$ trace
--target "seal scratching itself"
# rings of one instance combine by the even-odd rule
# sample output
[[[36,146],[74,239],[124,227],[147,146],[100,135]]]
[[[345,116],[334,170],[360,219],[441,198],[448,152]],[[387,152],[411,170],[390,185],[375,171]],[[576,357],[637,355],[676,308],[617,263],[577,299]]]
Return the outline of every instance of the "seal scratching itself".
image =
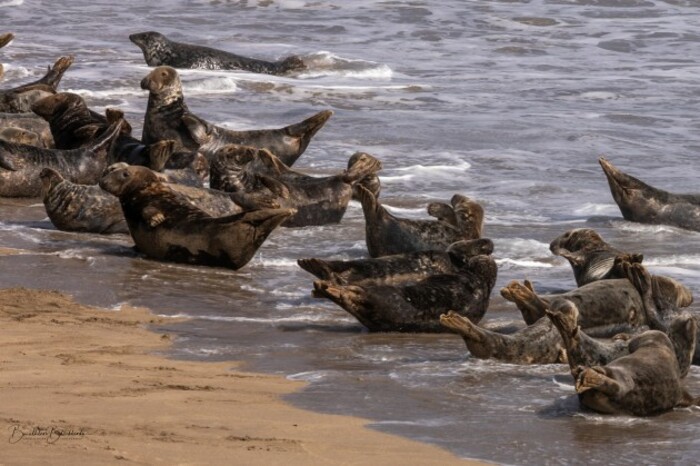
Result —
[[[212,217],[194,206],[184,197],[164,184],[155,172],[141,166],[111,167],[100,181],[100,187],[119,198],[130,232],[138,250],[151,258],[186,263],[228,267],[237,270],[248,262],[273,230],[295,212],[291,209],[265,209],[222,217]]]
[[[290,56],[279,61],[273,62],[250,58],[208,47],[176,42],[168,39],[161,33],[152,31],[132,34],[128,38],[141,49],[145,60],[149,66],[160,66],[165,65],[180,68],[216,70],[243,70],[258,73],[281,75],[306,69],[306,66],[301,58],[297,56]]]
[[[599,162],[607,178],[613,198],[618,205],[625,220],[648,224],[663,224],[700,232],[700,195],[692,194],[675,194],[651,186],[617,169],[606,158],[600,157]]]

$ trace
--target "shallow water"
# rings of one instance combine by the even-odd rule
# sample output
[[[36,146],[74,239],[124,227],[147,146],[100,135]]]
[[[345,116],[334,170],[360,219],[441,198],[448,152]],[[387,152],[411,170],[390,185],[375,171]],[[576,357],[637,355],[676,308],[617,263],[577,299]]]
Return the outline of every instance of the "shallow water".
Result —
[[[163,1],[156,7],[143,2],[63,2],[0,0],[3,30],[16,32],[15,42],[0,51],[6,71],[2,89],[37,78],[61,54],[75,54],[76,62],[65,77],[61,88],[82,94],[96,111],[112,105],[123,109],[138,133],[148,97],[138,84],[148,71],[139,49],[127,40],[130,33],[155,29],[176,40],[212,46],[267,60],[300,53],[311,67],[298,77],[275,77],[239,72],[182,71],[183,84],[189,108],[206,119],[237,128],[280,127],[329,108],[336,112],[296,165],[316,175],[341,171],[354,150],[370,152],[384,161],[382,198],[401,215],[421,217],[427,201],[450,198],[456,191],[475,198],[487,209],[485,234],[495,242],[500,274],[487,320],[518,322],[518,313],[498,296],[498,289],[512,279],[529,279],[544,292],[570,289],[575,285],[568,263],[549,254],[548,242],[570,228],[590,226],[618,248],[642,252],[652,272],[673,276],[700,293],[700,234],[668,227],[638,225],[622,220],[596,159],[603,153],[622,169],[657,186],[678,192],[698,191],[700,136],[696,82],[700,65],[700,3],[689,0],[352,1]],[[370,334],[339,307],[310,297],[312,278],[294,264],[301,257],[356,258],[365,256],[363,221],[360,205],[352,203],[341,225],[275,231],[250,264],[238,271],[157,263],[134,255],[128,236],[102,236],[55,232],[38,200],[0,200],[0,246],[16,254],[0,256],[0,285],[60,289],[92,304],[112,308],[126,302],[149,307],[159,314],[192,316],[194,320],[165,328],[179,336],[173,355],[183,358],[248,361],[252,369],[269,371],[312,382],[307,389],[288,398],[296,404],[316,410],[369,417],[376,428],[444,446],[462,456],[513,464],[695,464],[700,448],[699,410],[679,410],[646,420],[580,412],[566,366],[523,367],[470,359],[461,340],[453,335]],[[687,381],[691,391],[700,395],[700,371],[693,367]]]

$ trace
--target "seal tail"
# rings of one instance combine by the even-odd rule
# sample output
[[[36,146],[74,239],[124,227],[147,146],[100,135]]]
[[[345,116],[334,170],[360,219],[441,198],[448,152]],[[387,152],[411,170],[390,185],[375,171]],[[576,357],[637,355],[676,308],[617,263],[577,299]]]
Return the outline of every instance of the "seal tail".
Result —
[[[347,183],[352,183],[375,174],[382,169],[382,163],[376,158],[366,153],[360,153],[353,154],[354,163],[346,170],[342,176],[343,181]]]
[[[323,280],[328,281],[334,281],[333,278],[334,273],[326,262],[320,259],[314,258],[310,258],[306,259],[298,259],[297,263],[302,269]]]
[[[515,303],[518,308],[521,312],[525,321],[528,325],[532,325],[538,320],[545,315],[545,310],[549,307],[549,303],[545,300],[537,296],[530,281],[525,280],[522,285],[516,281],[512,281],[501,289],[501,295],[507,300]]]
[[[301,122],[284,127],[284,133],[289,136],[300,139],[298,153],[300,154],[304,152],[308,146],[312,138],[325,124],[330,118],[334,112],[330,110],[324,110]]]
[[[49,66],[47,74],[37,82],[40,83],[45,84],[56,90],[65,72],[72,64],[74,60],[74,56],[64,56],[66,57],[61,57],[55,62],[53,67]]]
[[[158,172],[162,172],[174,151],[175,145],[175,140],[164,140],[155,143],[148,146],[149,168],[154,171]]]
[[[9,44],[15,37],[13,33],[6,33],[1,35],[0,36],[0,48],[2,48]]]
[[[186,113],[181,117],[181,121],[184,123],[192,138],[197,144],[202,145],[207,143],[211,140],[212,134],[211,135],[212,129],[208,123],[200,118],[190,113]]]

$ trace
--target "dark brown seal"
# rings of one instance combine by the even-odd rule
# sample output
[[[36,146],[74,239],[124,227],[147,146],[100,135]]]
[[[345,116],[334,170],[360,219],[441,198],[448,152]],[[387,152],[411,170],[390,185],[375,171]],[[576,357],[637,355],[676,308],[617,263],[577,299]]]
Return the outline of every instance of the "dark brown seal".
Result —
[[[621,357],[603,366],[578,366],[572,373],[581,405],[598,412],[609,414],[624,414],[642,416],[658,414],[678,406],[698,405],[700,400],[689,395],[682,385],[679,364],[672,344],[668,336],[661,331],[651,330],[630,338],[628,345],[629,355]]]
[[[128,38],[141,49],[145,60],[149,66],[159,66],[166,65],[176,68],[218,70],[243,70],[258,73],[281,75],[306,69],[306,66],[301,58],[297,56],[290,56],[278,61],[273,62],[246,57],[213,48],[171,41],[160,33],[152,31],[132,34]]]
[[[232,192],[259,193],[266,193],[277,196],[277,200],[281,206],[296,209],[296,213],[283,224],[287,227],[297,227],[338,223],[342,219],[352,195],[354,183],[381,169],[381,162],[369,154],[361,153],[353,156],[354,163],[340,174],[326,177],[312,177],[289,168],[274,155],[267,150],[241,146],[228,146],[219,152],[211,164],[210,186],[214,188]]]
[[[99,179],[106,166],[110,144],[119,132],[121,123],[117,123],[90,147],[72,150],[46,149],[0,141],[0,196],[7,197],[35,197],[41,194],[42,184],[39,175],[43,168],[53,168],[70,181],[81,184],[95,184]]]
[[[213,125],[192,114],[185,114],[182,119],[189,131],[191,136],[199,145],[199,150],[210,160],[221,149],[231,144],[248,146],[267,149],[278,157],[286,166],[292,166],[308,146],[312,138],[325,124],[334,113],[329,110],[324,110],[298,123],[275,129],[251,130],[237,131]]]
[[[30,112],[32,104],[45,97],[55,93],[58,86],[63,75],[73,62],[73,56],[59,58],[55,63],[53,67],[49,67],[47,74],[37,81],[14,88],[6,90],[0,90],[0,112],[19,113]]]
[[[297,260],[300,267],[319,278],[337,285],[391,285],[406,284],[419,281],[432,275],[441,274],[457,274],[464,270],[468,265],[470,258],[479,255],[490,255],[493,251],[493,244],[491,240],[486,238],[461,241],[451,244],[446,251],[422,251],[370,259],[349,260],[345,261],[340,260],[328,261],[315,258]]]
[[[138,250],[151,258],[186,263],[228,267],[238,269],[248,262],[272,231],[294,212],[290,209],[264,209],[223,217],[212,217],[191,204],[188,199],[168,187],[155,172],[139,165],[109,170],[100,181],[100,186],[108,192],[119,197],[130,232]]]
[[[67,231],[89,232],[106,234],[115,233],[128,233],[128,227],[124,218],[119,200],[113,195],[108,193],[98,186],[77,184],[64,179],[59,172],[50,168],[44,168],[40,173],[42,188],[43,201],[50,220],[57,229]]]
[[[694,194],[675,194],[651,186],[619,170],[603,157],[598,160],[607,178],[613,198],[618,205],[624,218],[629,221],[655,225],[662,224],[674,226],[695,231],[700,231],[700,195]]]
[[[314,282],[314,296],[330,299],[348,312],[371,331],[428,332],[443,332],[447,330],[439,323],[439,316],[452,309],[478,323],[487,310],[490,294],[496,280],[497,268],[494,260],[489,256],[480,255],[470,258],[464,272],[457,274],[433,275],[415,284],[392,286],[388,285],[366,286],[350,285],[342,286],[319,280]]]
[[[481,236],[484,211],[480,205],[467,197],[456,194],[451,201],[451,206],[455,217],[454,224],[439,220],[418,220],[399,218],[388,212],[371,192],[362,185],[357,185],[354,190],[362,205],[366,223],[366,242],[370,257],[376,257],[425,250],[445,250],[454,242],[464,240],[476,239]]]

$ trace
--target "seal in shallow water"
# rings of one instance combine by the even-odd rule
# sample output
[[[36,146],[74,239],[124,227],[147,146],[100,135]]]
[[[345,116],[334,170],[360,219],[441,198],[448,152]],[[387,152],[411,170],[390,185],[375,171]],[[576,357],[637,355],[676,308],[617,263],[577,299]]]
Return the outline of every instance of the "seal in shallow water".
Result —
[[[160,33],[152,31],[132,34],[128,38],[142,50],[145,60],[149,66],[158,66],[167,65],[175,68],[221,70],[244,70],[259,73],[278,75],[306,69],[306,66],[301,58],[297,56],[291,56],[276,62],[267,61],[240,56],[232,53],[207,47],[176,42],[170,40]]]
[[[440,315],[452,309],[478,323],[488,308],[490,293],[496,281],[497,268],[494,260],[490,256],[480,255],[469,259],[464,271],[458,274],[433,275],[415,284],[391,286],[387,285],[368,286],[348,285],[343,286],[320,280],[314,282],[314,296],[328,298],[340,306],[356,318],[371,331],[430,332],[443,332],[447,330],[438,322]]]
[[[346,260],[324,260],[315,258],[305,259],[299,259],[297,262],[300,267],[319,278],[337,285],[391,285],[406,284],[419,281],[432,275],[441,274],[454,274],[459,273],[467,267],[469,258],[479,255],[490,255],[493,251],[493,242],[485,237],[480,239],[455,242],[445,252],[439,251],[423,251],[368,259]]]
[[[73,62],[73,56],[60,57],[55,63],[53,67],[49,67],[46,75],[37,81],[7,90],[0,90],[0,112],[19,113],[30,112],[32,104],[43,98],[56,93],[56,90],[66,70],[70,67]]]
[[[607,159],[600,157],[599,162],[607,178],[613,198],[618,205],[624,218],[629,221],[650,224],[665,224],[696,231],[700,231],[700,195],[692,194],[675,194],[651,186],[617,169]]]
[[[90,147],[71,150],[45,149],[0,141],[0,196],[9,197],[35,197],[41,194],[42,185],[39,175],[43,168],[52,168],[59,172],[62,176],[73,182],[88,185],[97,183],[107,164],[109,146],[120,130],[121,121],[112,125],[109,130]]]
[[[425,250],[445,250],[454,242],[464,240],[476,239],[481,236],[484,212],[482,206],[467,197],[455,194],[450,203],[454,214],[454,224],[439,220],[419,220],[399,218],[391,214],[379,202],[373,193],[366,189],[361,183],[355,186],[355,195],[361,202],[365,218],[366,228],[366,240],[369,256],[376,257]]]
[[[213,217],[192,205],[187,198],[168,187],[155,172],[140,166],[111,167],[100,181],[100,186],[108,192],[119,197],[130,232],[138,250],[152,258],[185,263],[227,267],[237,269],[245,265],[273,230],[294,213],[293,209],[264,209],[223,217]]]

